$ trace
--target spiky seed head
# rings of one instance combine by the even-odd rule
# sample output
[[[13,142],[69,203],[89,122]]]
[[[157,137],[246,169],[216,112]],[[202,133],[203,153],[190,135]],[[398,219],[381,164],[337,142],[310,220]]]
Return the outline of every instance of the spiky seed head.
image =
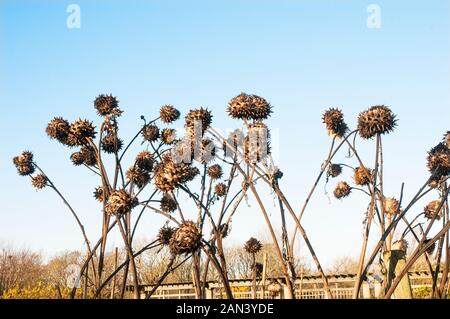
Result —
[[[141,169],[137,167],[132,167],[127,170],[126,174],[127,180],[135,185],[139,188],[142,188],[147,185],[150,179],[150,176],[148,172]]]
[[[264,120],[271,116],[272,110],[272,106],[263,98],[259,96],[255,95],[251,95],[244,93],[242,93],[230,100],[228,104],[227,112],[229,113],[229,116],[235,119],[246,120],[254,119],[255,121]]]
[[[122,112],[119,108],[117,99],[111,95],[106,95],[102,94],[98,96],[97,96],[94,102],[94,106],[97,111],[98,115],[103,116],[119,116],[123,113]]]
[[[441,177],[450,174],[450,149],[444,143],[440,143],[431,149],[428,153],[427,162],[427,166],[430,172],[435,175]]]
[[[173,145],[177,140],[176,129],[166,128],[162,130],[161,135],[161,141],[166,145]]]
[[[396,128],[397,122],[396,116],[391,110],[391,109],[383,105],[378,105],[371,107],[365,111],[360,113],[358,119],[358,128],[360,136],[365,139],[370,139],[379,134],[381,135],[390,133]]]
[[[173,197],[169,194],[165,193],[167,194],[164,194],[160,201],[160,210],[166,213],[170,213],[174,212],[177,208],[177,204]]]
[[[209,139],[203,139],[200,144],[198,148],[196,153],[193,154],[197,156],[195,158],[199,163],[203,164],[206,164],[212,161],[214,158],[216,154],[216,150],[215,145],[213,141]],[[195,148],[195,143],[194,146]]]
[[[434,252],[436,247],[436,242],[432,242],[434,243],[425,251],[429,254],[427,255],[433,255]],[[424,245],[426,245],[432,240],[430,239],[425,239],[424,241]]]
[[[395,216],[398,213],[396,212],[400,212],[400,204],[398,200],[394,198],[390,197],[386,197],[388,198],[384,198],[384,209],[386,214],[391,217]]]
[[[450,131],[446,131],[448,132],[444,135],[443,141],[445,145],[449,148],[450,148]]]
[[[436,220],[440,220],[440,219],[442,216],[442,206],[439,210],[441,202],[440,200],[433,200],[435,201],[431,201],[424,209],[424,214],[427,219],[433,219],[436,214]]]
[[[334,193],[334,195],[337,199],[341,199],[346,197],[350,195],[351,191],[351,187],[350,186],[347,182],[343,181],[342,181],[338,183],[333,193]]]
[[[72,153],[70,158],[73,164],[73,165],[78,166],[83,165],[84,161],[84,158],[81,152],[76,152]]]
[[[363,186],[368,185],[372,182],[373,178],[373,171],[363,166],[360,166],[355,169],[353,178],[354,180],[356,185]]]
[[[43,174],[37,174],[36,176],[32,177],[32,186],[37,189],[39,190],[44,188],[47,186],[48,178]]]
[[[142,135],[145,141],[152,142],[156,141],[160,136],[160,132],[159,127],[153,124],[149,124],[145,126],[144,127],[142,131]]]
[[[171,105],[165,105],[161,107],[160,112],[160,118],[163,123],[169,124],[179,119],[180,115],[180,112],[175,108]]]
[[[87,165],[88,166],[95,166],[97,163],[97,159],[96,152],[93,147],[89,146],[83,146],[80,150],[81,157],[83,158],[83,164]]]
[[[212,119],[213,117],[211,112],[207,108],[203,108],[195,109],[189,111],[185,118],[185,127],[189,135],[194,136],[195,134],[196,125],[200,125],[199,129],[201,130],[201,135],[203,135],[212,123]]]
[[[23,176],[27,176],[33,174],[35,171],[35,166],[33,160],[34,156],[32,152],[27,151],[23,151],[22,154],[13,158],[13,162],[16,168],[19,175]]]
[[[244,248],[248,254],[256,254],[261,251],[262,247],[262,245],[260,241],[255,238],[252,237],[245,243]]]
[[[222,168],[219,164],[215,164],[215,165],[210,166],[207,171],[208,176],[212,179],[215,180],[222,178],[223,174],[223,172]]]
[[[256,95],[252,95],[252,106],[251,115],[250,115],[253,120],[258,121],[265,120],[270,117],[271,113],[273,112],[270,103],[260,96]]]
[[[201,246],[202,235],[199,229],[195,223],[191,221],[185,221],[176,229],[173,235],[170,240],[169,245],[171,252],[175,255],[186,255],[197,251]]]
[[[102,203],[105,201],[105,195],[104,188],[102,186],[98,186],[95,190],[93,194],[94,194],[94,198],[98,201]]]
[[[121,189],[122,190],[117,190],[111,193],[109,197],[105,206],[105,212],[110,215],[116,215],[120,216],[127,213],[131,212],[132,209],[138,205],[137,198],[133,196],[125,190]]]
[[[334,178],[340,176],[342,172],[342,166],[338,164],[332,164],[330,165],[329,165],[327,173],[328,176]]]
[[[330,108],[323,114],[322,118],[323,122],[326,126],[328,133],[331,137],[335,137],[340,138],[344,137],[348,130],[348,126],[344,121],[344,116],[342,111],[336,108]]]
[[[240,94],[229,101],[227,111],[230,117],[234,119],[247,120],[249,120],[251,116],[251,106],[252,100],[251,96],[245,93]]]
[[[163,226],[159,231],[158,236],[158,241],[164,246],[168,246],[173,235],[175,231],[173,228],[167,226]]]
[[[116,134],[111,133],[107,133],[102,139],[101,147],[104,152],[109,154],[113,154],[121,150],[123,146],[123,143],[121,139],[116,137]]]
[[[140,169],[149,172],[151,172],[153,168],[154,164],[154,157],[151,152],[145,151],[141,151],[136,157],[136,166]]]
[[[154,173],[154,182],[156,187],[161,191],[165,193],[171,192],[176,188],[183,184],[192,180],[199,174],[199,170],[197,168],[189,166],[188,164],[181,162],[182,163],[175,162],[170,154],[166,154],[159,163],[155,166]]]
[[[219,183],[215,186],[214,191],[214,192],[218,197],[222,197],[226,195],[228,191],[228,187],[223,183]]]
[[[69,137],[73,140],[72,142],[76,145],[81,146],[86,145],[89,139],[94,139],[96,135],[95,126],[93,126],[92,122],[87,120],[78,119],[78,120],[71,124],[70,126],[69,133]]]
[[[63,144],[67,143],[68,136],[69,134],[70,126],[69,122],[61,117],[56,117],[50,121],[47,126],[46,131],[47,135],[52,139],[56,139],[57,140]]]

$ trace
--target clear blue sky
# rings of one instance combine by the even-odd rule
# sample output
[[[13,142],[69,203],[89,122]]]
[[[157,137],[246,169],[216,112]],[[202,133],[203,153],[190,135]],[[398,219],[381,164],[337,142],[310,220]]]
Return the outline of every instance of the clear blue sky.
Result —
[[[426,150],[438,142],[444,132],[450,129],[450,4],[448,0],[422,1],[331,1],[243,0],[211,1],[36,1],[0,0],[0,172],[2,180],[0,195],[0,241],[41,250],[47,253],[83,247],[79,233],[66,209],[51,191],[33,191],[28,180],[17,175],[10,159],[24,149],[34,150],[37,159],[78,210],[92,238],[96,237],[99,221],[98,204],[88,198],[97,182],[94,177],[70,164],[68,151],[46,137],[44,131],[47,121],[57,114],[73,120],[77,115],[97,119],[91,103],[97,94],[110,92],[119,97],[121,106],[126,112],[123,118],[122,137],[129,138],[140,123],[139,116],[156,114],[160,105],[170,103],[185,111],[192,107],[204,106],[214,110],[216,127],[223,129],[239,124],[227,118],[224,111],[228,100],[242,91],[262,95],[276,107],[269,124],[279,131],[281,139],[278,143],[280,166],[287,173],[282,183],[295,208],[299,208],[327,153],[329,140],[321,122],[322,110],[332,106],[342,107],[349,126],[354,127],[357,114],[368,106],[381,103],[391,106],[400,119],[398,131],[384,139],[387,183],[385,187],[388,195],[398,196],[401,182],[405,181],[407,196],[411,195],[426,176],[425,160]],[[321,183],[303,223],[320,257],[329,265],[337,256],[358,254],[365,200],[358,195],[340,203],[328,198]],[[232,241],[239,242],[265,231],[265,225],[255,209],[246,208],[234,222]],[[67,5],[77,3],[81,9],[81,29],[70,29],[66,27]],[[366,26],[367,7],[374,2],[381,8],[381,29],[371,29]],[[142,227],[150,236],[162,222],[148,217]],[[369,142],[360,142],[362,149],[371,150]],[[326,186],[331,194],[335,181]]]

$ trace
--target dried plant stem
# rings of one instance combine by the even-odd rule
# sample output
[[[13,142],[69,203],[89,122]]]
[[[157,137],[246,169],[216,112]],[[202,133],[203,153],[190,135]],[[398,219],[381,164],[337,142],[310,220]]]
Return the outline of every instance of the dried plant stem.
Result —
[[[333,297],[328,281],[327,277],[314,250],[312,245],[307,235],[305,230],[302,226],[290,204],[277,184],[274,189],[277,195],[281,200],[287,208],[296,224],[297,228],[302,236],[306,244],[316,266],[318,270],[322,277],[324,288],[328,295],[328,298],[332,299]]]
[[[295,296],[293,287],[286,266],[276,235],[271,223],[264,205],[252,181],[247,180],[247,182],[260,207],[260,209],[263,215],[270,232],[275,249],[281,265],[283,274],[284,274],[290,295],[287,297],[292,300]],[[239,168],[244,175],[246,174]]]
[[[363,239],[363,242],[359,259],[357,273],[353,295],[353,299],[358,299],[361,285],[363,276],[363,270],[365,258],[372,220],[374,214],[375,208],[375,198],[378,172],[379,158],[380,142],[381,138],[379,134],[377,134],[376,145],[376,150],[374,170],[375,170],[373,184],[372,193],[369,210]]]
[[[116,215],[116,220],[126,248],[128,256],[129,256],[131,269],[133,277],[134,295],[134,299],[139,299],[139,288],[138,275],[136,266],[135,262],[134,253],[133,255],[131,244],[128,239],[120,218]]]
[[[400,282],[420,256],[426,252],[433,244],[443,236],[445,236],[445,233],[449,231],[450,227],[450,222],[447,222],[445,226],[426,244],[423,245],[423,239],[421,242],[422,244],[418,246],[409,259],[406,263],[405,267],[402,270],[396,277],[393,281],[390,287],[385,296],[386,299],[389,299],[392,295]]]

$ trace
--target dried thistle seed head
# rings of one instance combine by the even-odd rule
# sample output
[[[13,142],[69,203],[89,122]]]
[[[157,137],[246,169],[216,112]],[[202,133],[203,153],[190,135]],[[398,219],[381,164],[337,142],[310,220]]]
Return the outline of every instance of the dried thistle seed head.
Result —
[[[83,146],[80,150],[81,157],[83,158],[83,164],[87,165],[88,166],[95,166],[97,163],[97,159],[96,152],[93,147],[89,146]]]
[[[199,163],[206,164],[210,162],[215,158],[216,152],[215,145],[213,141],[209,139],[206,139],[202,140],[200,145],[195,150],[195,154],[194,152],[195,158]],[[196,146],[195,144],[194,147]]]
[[[173,235],[170,240],[169,245],[171,252],[175,255],[189,254],[194,252],[198,250],[201,246],[202,235],[199,229],[195,223],[191,221],[185,221],[176,229]]]
[[[367,168],[363,166],[360,166],[355,169],[353,178],[355,182],[356,185],[363,186],[368,185],[372,182],[373,178],[373,174],[372,170]]]
[[[215,186],[214,191],[214,192],[218,197],[222,197],[226,195],[228,191],[228,187],[223,183],[219,183]]]
[[[93,194],[94,194],[94,198],[98,201],[102,203],[103,203],[105,199],[105,195],[104,188],[101,186],[100,186],[96,188]]]
[[[161,135],[161,141],[166,145],[172,145],[177,141],[176,130],[174,129],[166,128],[162,130]]]
[[[180,115],[180,112],[175,108],[171,105],[165,105],[161,107],[160,112],[160,118],[163,123],[169,124],[179,119]]]
[[[167,226],[163,226],[159,231],[158,236],[158,241],[164,246],[168,246],[173,235],[175,231],[173,228]]]
[[[433,255],[434,252],[436,247],[436,242],[432,242],[434,243],[425,251],[429,254],[427,255]],[[425,245],[426,245],[432,240],[430,239],[425,239],[424,244]]]
[[[244,248],[248,253],[252,254],[256,254],[261,251],[262,247],[262,245],[260,241],[255,238],[251,237],[245,244]]]
[[[131,212],[132,209],[138,205],[137,197],[136,198],[123,189],[112,192],[113,193],[109,197],[105,206],[105,212],[110,215],[117,215],[119,216]]]
[[[335,137],[340,138],[344,137],[348,130],[348,127],[344,121],[344,116],[341,110],[334,108],[330,108],[322,115],[323,122],[326,126],[328,133],[331,137]]]
[[[150,176],[148,172],[140,169],[141,168],[135,167],[131,167],[126,173],[127,180],[135,185],[139,188],[142,188],[147,185],[150,179]]]
[[[252,95],[252,108],[250,116],[253,120],[257,121],[264,120],[270,117],[270,116],[272,112],[272,106],[263,98],[257,95]]]
[[[192,167],[185,163],[178,163],[173,160],[171,154],[166,154],[163,158],[161,162],[156,165],[154,171],[154,182],[156,187],[162,192],[167,193],[172,191],[181,185],[194,179],[199,173],[198,168]]]
[[[83,165],[84,161],[84,158],[82,153],[80,152],[74,152],[76,153],[72,153],[70,158],[73,164],[73,165],[78,166]]]
[[[32,153],[28,151],[23,151],[22,154],[13,158],[13,162],[16,168],[19,175],[23,176],[27,176],[33,174],[35,171],[35,166],[33,162],[33,153]]]
[[[450,174],[450,150],[444,143],[440,143],[428,152],[427,162],[427,166],[430,172],[435,175],[441,177]]]
[[[221,166],[217,164],[210,166],[207,171],[208,176],[212,179],[215,180],[222,178],[223,174],[223,171]]]
[[[140,169],[149,172],[151,172],[153,168],[154,163],[154,159],[153,154],[147,151],[141,151],[136,157],[136,166]]]
[[[327,173],[328,176],[334,178],[340,176],[342,172],[342,166],[338,164],[332,164],[330,165],[329,165]]]
[[[433,200],[435,201],[431,201],[424,209],[424,214],[427,219],[433,219],[436,214],[436,220],[440,220],[440,219],[442,216],[442,207],[440,208],[439,209],[441,202],[440,200]]]
[[[196,132],[196,129],[201,131],[201,135],[203,135],[212,123],[212,119],[213,117],[211,113],[208,109],[202,108],[197,109],[193,109],[186,115],[185,120],[185,127],[189,135],[194,136],[196,133],[200,135],[200,132]],[[197,124],[200,127],[196,128]]]
[[[72,139],[71,144],[72,142],[76,145],[81,146],[87,144],[89,139],[94,139],[96,135],[95,128],[91,121],[79,119],[70,125],[69,134],[70,136],[67,138]]]
[[[450,148],[450,131],[448,131],[444,136],[443,141],[445,145],[449,148]]]
[[[37,189],[39,190],[44,188],[47,186],[48,178],[43,174],[39,174],[33,177],[32,178],[32,186]]]
[[[231,118],[236,119],[245,120],[249,120],[251,117],[251,113],[252,97],[246,93],[242,93],[230,100],[228,104],[227,112]]]
[[[386,214],[391,217],[395,216],[398,213],[396,212],[400,212],[400,204],[397,199],[391,197],[389,198],[384,198],[384,209]]]
[[[334,195],[337,199],[341,199],[346,197],[350,195],[351,191],[351,188],[349,184],[344,181],[342,181],[338,183],[333,193],[334,193]]]
[[[69,133],[70,127],[70,125],[68,121],[60,117],[56,117],[50,121],[47,126],[46,131],[47,135],[52,139],[55,139],[62,143],[62,144],[66,144]]]
[[[116,98],[111,95],[106,95],[102,94],[98,96],[97,96],[94,102],[95,109],[97,110],[98,115],[103,116],[120,116],[122,113],[118,106],[118,102]]]
[[[235,119],[246,120],[254,119],[255,121],[264,120],[271,116],[272,110],[272,106],[263,98],[259,96],[255,95],[251,95],[244,93],[242,93],[230,100],[228,104],[227,112],[229,113],[229,116]]]
[[[156,141],[160,136],[160,132],[159,128],[155,125],[151,124],[145,125],[142,131],[142,135],[145,141],[152,142]]]
[[[160,210],[166,213],[170,213],[174,212],[177,208],[177,204],[173,197],[169,194],[165,193],[161,199],[160,204]]]
[[[360,136],[365,139],[370,139],[379,134],[387,134],[391,132],[395,129],[397,123],[396,115],[387,107],[383,105],[377,105],[379,106],[374,106],[363,112],[359,114],[358,121],[358,128]]]
[[[123,146],[123,143],[121,139],[116,137],[116,134],[111,133],[107,133],[102,139],[101,145],[102,149],[105,153],[112,154],[113,154],[121,150]]]

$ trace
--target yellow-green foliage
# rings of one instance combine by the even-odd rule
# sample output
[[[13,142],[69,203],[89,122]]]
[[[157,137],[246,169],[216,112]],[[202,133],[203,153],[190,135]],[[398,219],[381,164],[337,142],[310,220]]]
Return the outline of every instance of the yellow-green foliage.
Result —
[[[427,299],[431,297],[432,288],[428,286],[421,286],[414,289],[413,290],[413,298],[418,299]]]
[[[38,282],[35,286],[31,287],[21,288],[17,286],[8,290],[4,292],[0,299],[54,299],[69,298],[71,291],[71,289],[64,287],[59,289],[54,285]],[[77,293],[78,296],[78,290]]]

